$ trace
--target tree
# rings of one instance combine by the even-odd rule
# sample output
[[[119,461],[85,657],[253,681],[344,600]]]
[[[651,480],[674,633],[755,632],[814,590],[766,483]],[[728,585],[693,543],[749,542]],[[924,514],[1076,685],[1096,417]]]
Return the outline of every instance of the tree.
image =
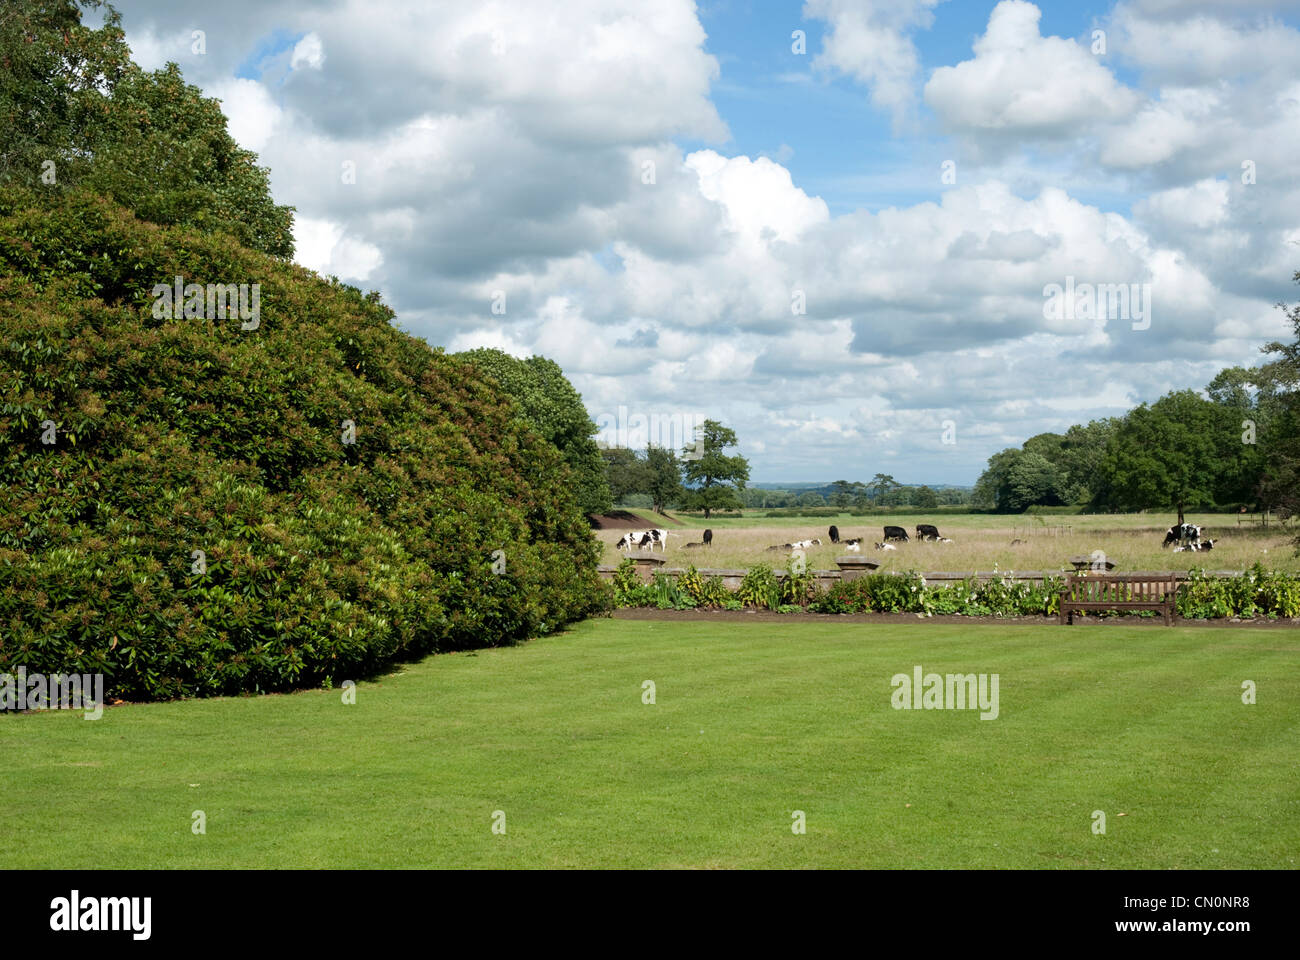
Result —
[[[1235,462],[1242,458],[1240,430],[1231,430],[1231,418],[1224,410],[1190,390],[1171,393],[1150,405],[1142,404],[1130,412],[1113,434],[1101,468],[1108,477],[1107,505],[1132,510],[1176,506],[1180,525],[1186,508],[1213,506],[1217,487],[1221,489]]]
[[[836,506],[846,506],[852,501],[853,489],[855,485],[845,480],[837,480],[832,483],[834,491],[831,497],[832,504]]]
[[[939,499],[935,491],[924,485],[913,492],[913,504],[918,507],[925,508],[937,507],[939,504]]]
[[[891,475],[886,475],[878,472],[868,486],[872,493],[874,499],[880,500],[885,494],[899,485]]]
[[[1284,303],[1279,303],[1294,331],[1295,341],[1287,345],[1277,340],[1266,345],[1263,351],[1275,357],[1260,369],[1260,381],[1273,399],[1273,412],[1263,442],[1265,449],[1258,488],[1259,496],[1265,505],[1278,509],[1284,518],[1300,514],[1300,302],[1290,308]],[[1293,275],[1293,280],[1300,284],[1300,270]]]
[[[516,402],[520,417],[557,448],[572,472],[573,488],[582,509],[588,513],[604,513],[613,506],[604,461],[594,439],[598,429],[588,414],[580,396],[554,361],[538,356],[520,359],[493,348],[479,348],[456,355],[469,361],[498,383]]]
[[[612,503],[616,504],[621,503],[630,495],[649,492],[649,480],[645,460],[638,456],[637,452],[623,447],[602,449],[601,455],[605,462],[605,473]]]
[[[176,63],[148,73],[132,62],[116,9],[100,0],[7,0],[0,18],[0,63],[6,74],[0,89],[0,181],[43,195],[81,188],[112,197],[142,218],[162,225],[178,225],[231,234],[244,246],[285,258],[293,255],[292,207],[275,204],[270,194],[268,172],[229,135],[220,103],[185,82]],[[105,25],[94,31],[81,24],[82,9],[105,9]]]
[[[657,512],[663,513],[668,507],[680,501],[683,491],[681,480],[681,463],[672,449],[648,445],[645,457],[646,492],[650,494],[652,501],[652,508]]]
[[[692,509],[702,509],[707,520],[713,510],[738,508],[743,505],[739,495],[749,478],[749,463],[741,456],[728,456],[722,451],[738,443],[735,432],[715,420],[706,420],[698,429],[696,446],[691,453],[702,452],[698,459],[684,461],[683,473],[687,486],[686,501]]]

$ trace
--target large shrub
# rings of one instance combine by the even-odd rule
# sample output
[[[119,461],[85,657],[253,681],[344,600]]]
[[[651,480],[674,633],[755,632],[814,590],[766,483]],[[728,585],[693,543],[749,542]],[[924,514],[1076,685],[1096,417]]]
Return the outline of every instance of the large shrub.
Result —
[[[150,225],[108,201],[76,190],[41,208],[25,206],[18,193],[0,191],[0,670],[104,672],[111,693],[129,699],[284,689],[362,674],[394,658],[434,651],[503,644],[545,632],[603,606],[605,595],[595,570],[598,552],[558,451],[514,416],[508,399],[467,364],[397,330],[379,299],[238,244],[232,237]],[[239,319],[154,318],[152,288],[179,275],[193,283],[260,283],[260,325],[245,331]],[[344,420],[355,423],[355,442],[343,443]]]

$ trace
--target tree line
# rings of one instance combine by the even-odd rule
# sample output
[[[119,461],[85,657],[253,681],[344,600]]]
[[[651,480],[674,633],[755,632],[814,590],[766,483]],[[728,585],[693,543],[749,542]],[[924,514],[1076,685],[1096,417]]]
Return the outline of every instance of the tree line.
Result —
[[[1031,506],[1075,505],[1100,512],[1176,508],[1181,523],[1185,510],[1241,508],[1276,511],[1284,518],[1300,510],[1300,336],[1300,306],[1281,305],[1297,339],[1291,343],[1271,342],[1261,350],[1272,359],[1256,367],[1230,367],[1217,374],[1202,393],[1192,390],[1172,391],[1150,404],[1143,403],[1125,415],[1072,426],[1063,434],[1043,433],[993,455],[974,488],[972,506],[1004,512],[1020,512]],[[1300,284],[1300,270],[1292,278]]]

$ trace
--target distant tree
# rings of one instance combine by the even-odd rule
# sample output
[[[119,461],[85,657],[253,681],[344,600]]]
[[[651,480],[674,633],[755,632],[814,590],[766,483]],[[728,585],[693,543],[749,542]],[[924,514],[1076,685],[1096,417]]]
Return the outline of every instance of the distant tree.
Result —
[[[706,420],[697,431],[696,452],[702,451],[701,457],[684,461],[683,474],[687,487],[685,501],[691,509],[703,509],[706,520],[713,510],[738,508],[743,505],[738,494],[749,480],[749,463],[744,457],[725,455],[724,450],[737,444],[736,432],[713,420]]]
[[[1222,408],[1189,390],[1169,394],[1150,405],[1142,404],[1130,412],[1113,434],[1101,468],[1109,480],[1105,505],[1130,510],[1175,507],[1181,524],[1186,509],[1213,506],[1216,492],[1243,454],[1239,431],[1227,432],[1231,425]]]
[[[1062,502],[1059,493],[1061,482],[1060,471],[1041,453],[1023,451],[1010,465],[1005,478],[1004,487],[999,496],[999,508],[1014,512],[1021,512],[1030,506],[1041,505],[1058,505]]]
[[[799,506],[812,508],[826,506],[826,498],[821,494],[814,491],[809,491],[800,495],[797,502]]]
[[[501,385],[517,404],[521,417],[558,449],[573,475],[574,490],[581,507],[586,513],[604,513],[612,507],[605,462],[594,439],[598,429],[588,414],[580,396],[554,361],[538,356],[520,359],[493,348],[479,348],[460,354]]]
[[[935,491],[924,485],[914,490],[912,497],[913,505],[923,508],[937,507],[939,504],[939,499]]]
[[[634,451],[628,448],[616,447],[602,450],[601,455],[605,463],[605,474],[612,502],[616,504],[624,502],[629,495],[649,493],[649,478],[645,460]]]
[[[834,491],[831,497],[831,503],[836,506],[845,506],[852,502],[854,484],[844,480],[837,480],[832,483]]]
[[[891,490],[900,486],[893,476],[881,473],[877,473],[868,486],[874,498],[878,500]]]
[[[1273,358],[1260,369],[1260,381],[1271,396],[1273,414],[1260,444],[1264,448],[1260,479],[1257,485],[1258,494],[1265,505],[1278,510],[1284,518],[1300,514],[1300,302],[1289,308],[1284,302],[1278,304],[1292,328],[1295,340],[1289,344],[1274,340],[1263,348]],[[1300,270],[1293,275],[1293,280],[1300,284]],[[1300,548],[1300,538],[1295,542]]]
[[[646,490],[651,496],[653,509],[661,513],[681,500],[684,492],[681,482],[681,463],[672,449],[648,445],[645,457]]]

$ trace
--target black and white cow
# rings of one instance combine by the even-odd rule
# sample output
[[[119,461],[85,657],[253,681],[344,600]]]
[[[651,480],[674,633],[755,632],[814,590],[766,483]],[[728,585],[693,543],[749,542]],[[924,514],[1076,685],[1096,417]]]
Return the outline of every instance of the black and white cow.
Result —
[[[876,550],[880,551],[881,550],[894,551],[898,548],[889,542],[880,542],[874,544]]]
[[[1202,527],[1189,523],[1173,526],[1167,530],[1161,548],[1174,544],[1198,543],[1201,539]]]
[[[928,524],[920,524],[915,527],[918,539],[925,540],[940,540],[940,535],[936,526]]]
[[[1174,547],[1174,552],[1194,551],[1195,552],[1211,550],[1213,549],[1215,541],[1211,539],[1206,539]]]
[[[884,526],[884,542],[899,541],[905,542],[909,541],[909,536],[904,528],[897,526]]]
[[[702,540],[703,545],[707,546],[711,545],[713,537],[713,533],[711,529],[705,529],[703,533]]]
[[[796,541],[789,545],[793,549],[807,549],[821,544],[820,538],[816,538],[810,539]]]
[[[829,539],[832,544],[836,544],[840,542],[839,532],[837,526],[831,525],[828,532]]]
[[[616,544],[616,549],[644,549],[648,547],[653,553],[654,544],[660,544],[662,551],[666,553],[666,542],[669,532],[665,529],[658,528],[644,531],[627,531]]]
[[[852,538],[840,541],[846,551],[855,553],[861,551],[862,538]]]

